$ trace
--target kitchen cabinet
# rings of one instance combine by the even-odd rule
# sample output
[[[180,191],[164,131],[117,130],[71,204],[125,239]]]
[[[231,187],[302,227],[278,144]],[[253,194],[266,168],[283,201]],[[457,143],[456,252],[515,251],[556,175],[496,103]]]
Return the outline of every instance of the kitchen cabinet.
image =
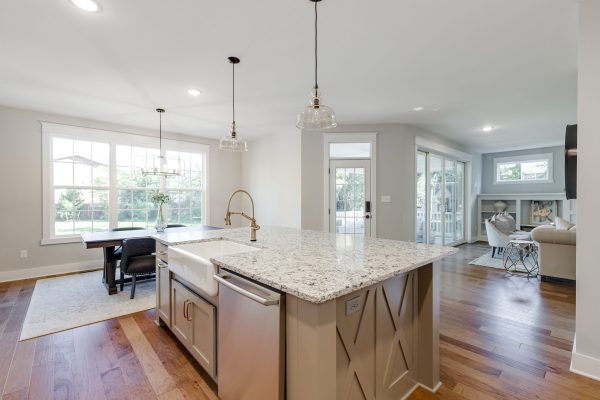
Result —
[[[176,280],[171,280],[171,329],[176,336],[198,362],[209,374],[214,380],[216,377],[216,316],[215,307],[193,292]]]

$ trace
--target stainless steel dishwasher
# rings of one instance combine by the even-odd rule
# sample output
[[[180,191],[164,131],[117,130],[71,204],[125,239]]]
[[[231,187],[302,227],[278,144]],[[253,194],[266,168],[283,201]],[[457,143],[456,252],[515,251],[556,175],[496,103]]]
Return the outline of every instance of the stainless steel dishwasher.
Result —
[[[222,269],[215,277],[219,284],[218,333],[218,395],[221,400],[283,400],[285,395],[285,294],[270,289]]]

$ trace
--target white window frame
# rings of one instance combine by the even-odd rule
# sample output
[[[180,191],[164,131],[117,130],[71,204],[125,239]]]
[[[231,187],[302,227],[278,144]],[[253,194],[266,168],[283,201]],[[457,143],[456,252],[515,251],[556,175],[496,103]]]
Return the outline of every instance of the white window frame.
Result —
[[[323,180],[324,184],[323,191],[323,232],[330,232],[330,217],[329,213],[330,203],[330,181],[329,177],[330,159],[330,143],[370,143],[370,158],[350,158],[353,159],[370,159],[371,164],[370,168],[371,172],[371,233],[370,237],[377,238],[377,192],[376,181],[377,173],[376,169],[377,163],[376,155],[377,143],[377,132],[370,132],[360,133],[356,132],[340,133],[323,133],[324,155],[324,159]],[[344,158],[333,158],[337,160]]]
[[[117,194],[116,169],[116,145],[131,145],[143,147],[158,147],[158,138],[149,136],[90,128],[46,122],[40,122],[42,129],[42,179],[43,185],[42,194],[43,204],[42,208],[43,220],[41,245],[45,245],[80,242],[82,237],[78,234],[56,236],[54,228],[55,208],[54,200],[53,183],[52,141],[55,137],[108,143],[110,155],[109,176],[109,228],[116,227]],[[202,215],[204,224],[210,224],[209,218],[210,214],[209,195],[209,169],[210,145],[191,142],[163,139],[162,143],[163,151],[169,150],[199,153],[203,153],[203,185],[200,189],[202,193]],[[160,191],[165,190],[165,180],[161,179]]]
[[[554,155],[553,153],[540,153],[538,154],[532,154],[519,156],[499,157],[493,159],[494,166],[494,170],[493,184],[499,185],[512,184],[518,184],[516,185],[527,184],[554,183],[553,167]],[[511,163],[531,162],[533,161],[548,161],[548,179],[542,180],[524,180],[502,181],[498,180],[498,164]]]

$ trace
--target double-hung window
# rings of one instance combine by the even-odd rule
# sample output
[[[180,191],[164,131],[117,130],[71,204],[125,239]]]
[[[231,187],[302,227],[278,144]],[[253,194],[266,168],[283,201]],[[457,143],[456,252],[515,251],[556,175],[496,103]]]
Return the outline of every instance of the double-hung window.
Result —
[[[207,223],[207,173],[209,146],[190,142],[163,140],[163,154],[167,157],[179,156],[183,161],[182,165],[184,169],[182,175],[165,178],[157,176],[143,176],[140,170],[160,154],[157,138],[49,123],[42,123],[43,139],[44,224],[42,244],[71,242],[79,240],[79,233],[107,231],[114,228],[134,227],[151,228],[155,223],[158,210],[150,197],[158,191],[167,192],[171,197],[171,202],[166,206],[168,223],[195,226]]]
[[[553,153],[546,154],[538,154],[510,157],[494,158],[494,184],[500,184],[540,183],[549,183],[553,182]]]

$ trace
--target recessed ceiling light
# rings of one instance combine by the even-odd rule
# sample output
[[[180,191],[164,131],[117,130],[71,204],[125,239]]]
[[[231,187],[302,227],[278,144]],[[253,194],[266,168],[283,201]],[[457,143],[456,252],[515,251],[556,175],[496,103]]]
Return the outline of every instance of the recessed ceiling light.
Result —
[[[440,108],[433,108],[433,111],[436,112],[440,111]]]
[[[482,131],[488,133],[492,131],[493,129],[494,131],[494,127],[490,125],[487,125],[482,128]]]
[[[188,89],[187,91],[189,95],[193,96],[197,96],[201,94],[201,92],[199,90],[195,89]]]
[[[414,107],[413,110],[416,111],[423,111],[424,109],[424,107],[418,106],[419,107]]]
[[[92,0],[70,0],[72,4],[83,10],[87,12],[97,12],[101,9],[99,5],[96,1]]]

